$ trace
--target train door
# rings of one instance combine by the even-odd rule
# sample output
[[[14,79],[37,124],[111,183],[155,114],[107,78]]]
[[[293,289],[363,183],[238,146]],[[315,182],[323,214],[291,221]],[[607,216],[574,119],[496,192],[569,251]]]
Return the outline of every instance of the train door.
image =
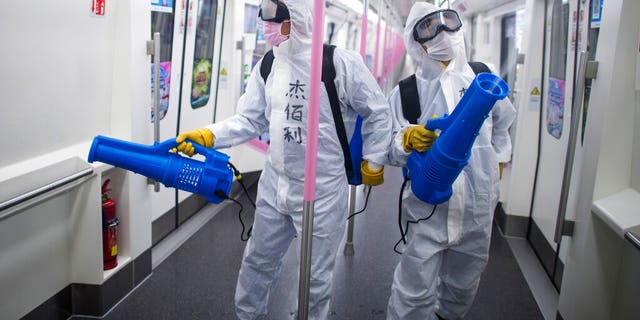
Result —
[[[174,138],[179,132],[199,128],[212,123],[214,119],[220,51],[222,42],[221,36],[226,0],[151,0],[151,35],[156,32],[160,32],[161,42],[160,102],[158,115],[160,120],[159,141]],[[192,194],[159,185],[159,190],[153,193],[152,199],[154,226],[152,236],[154,244],[169,231],[175,229],[196,210],[178,210],[178,205]],[[167,220],[157,231],[156,220],[162,217]],[[151,107],[151,122],[155,116]],[[152,87],[150,96],[154,97]]]
[[[572,206],[571,185],[576,183],[578,176],[571,182],[572,172],[579,172],[576,168],[581,164],[581,154],[574,151],[581,148],[580,137],[574,139],[584,131],[583,122],[578,120],[587,115],[582,113],[582,100],[577,103],[573,102],[576,89],[584,79],[579,80],[578,56],[580,52],[586,51],[589,37],[597,31],[589,31],[589,0],[547,0],[546,42],[544,48],[544,73],[542,83],[543,91],[542,113],[540,119],[539,159],[537,165],[533,197],[531,205],[531,217],[527,238],[538,256],[556,288],[560,288],[563,270],[562,248],[561,243],[563,233],[570,232],[571,224],[565,214]],[[595,44],[589,49],[595,54]]]

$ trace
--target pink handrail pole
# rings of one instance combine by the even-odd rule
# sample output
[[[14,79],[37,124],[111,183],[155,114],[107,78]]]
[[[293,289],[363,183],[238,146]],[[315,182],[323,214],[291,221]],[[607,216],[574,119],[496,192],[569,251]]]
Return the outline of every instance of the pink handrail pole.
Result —
[[[387,77],[388,73],[389,61],[390,63],[389,54],[389,39],[390,29],[388,25],[385,25],[384,39],[383,52],[383,62],[384,62],[381,68],[382,68],[382,75],[380,81],[380,85],[381,85],[386,82]]]
[[[363,61],[366,65],[366,43],[368,31],[368,16],[369,0],[363,0],[363,10],[362,17],[361,32],[360,53],[362,57]]]
[[[322,63],[311,63],[310,80],[309,107],[305,168],[304,201],[311,201],[315,200],[318,137],[319,115],[319,111]],[[314,0],[314,16],[312,38],[312,46],[311,61],[322,61],[323,57],[324,23],[325,0]]]
[[[376,33],[375,49],[374,56],[374,69],[373,74],[377,81],[379,75],[378,71],[379,51],[380,42],[381,24],[381,20],[379,15]],[[377,13],[380,15],[380,11]]]
[[[366,63],[366,42],[368,27],[368,17],[366,13],[367,9],[365,7],[365,12],[362,18],[361,33],[360,49],[360,53],[364,62]]]
[[[300,252],[299,291],[298,296],[298,320],[307,320],[309,311],[311,269],[312,255],[312,243],[316,181],[319,118],[320,104],[322,63],[311,63],[309,86],[309,110],[307,122],[307,139],[305,168],[303,213]],[[312,43],[311,62],[323,61],[324,20],[325,8],[325,0],[315,0],[313,10]]]

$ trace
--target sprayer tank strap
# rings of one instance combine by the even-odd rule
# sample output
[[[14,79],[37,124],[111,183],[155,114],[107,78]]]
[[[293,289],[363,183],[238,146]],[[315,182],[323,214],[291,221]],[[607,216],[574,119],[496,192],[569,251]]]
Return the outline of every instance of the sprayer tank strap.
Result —
[[[399,82],[399,89],[402,107],[403,111],[403,115],[410,124],[416,124],[421,114],[421,110],[416,77],[414,73],[412,75],[404,79]],[[482,62],[470,61],[468,64],[476,75],[483,72],[491,73],[490,69]]]

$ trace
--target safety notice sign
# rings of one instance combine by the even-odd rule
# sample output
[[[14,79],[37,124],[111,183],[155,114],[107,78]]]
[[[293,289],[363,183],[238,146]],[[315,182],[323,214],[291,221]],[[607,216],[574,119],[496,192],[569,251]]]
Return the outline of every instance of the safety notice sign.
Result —
[[[94,16],[105,16],[106,0],[91,0],[91,15]]]

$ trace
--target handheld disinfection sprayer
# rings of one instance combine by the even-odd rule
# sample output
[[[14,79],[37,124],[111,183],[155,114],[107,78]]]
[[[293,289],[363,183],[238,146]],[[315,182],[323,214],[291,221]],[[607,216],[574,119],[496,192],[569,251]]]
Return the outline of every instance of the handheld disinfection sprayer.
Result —
[[[99,161],[134,172],[163,183],[166,187],[170,187],[202,195],[210,202],[219,203],[223,201],[221,192],[228,197],[233,180],[233,173],[229,165],[229,156],[215,150],[206,148],[198,144],[191,142],[198,153],[206,157],[205,163],[169,151],[177,145],[174,138],[150,146],[138,144],[102,136],[95,136],[88,157],[88,162]]]
[[[421,153],[414,150],[410,155],[407,164],[411,181],[412,192],[422,201],[435,205],[441,204],[449,199],[452,194],[452,184],[466,165],[471,154],[471,149],[482,125],[497,101],[506,97],[509,92],[509,88],[505,81],[499,77],[490,73],[479,73],[451,114],[439,118],[428,120],[425,127],[430,130],[441,129],[441,134],[429,151]]]

